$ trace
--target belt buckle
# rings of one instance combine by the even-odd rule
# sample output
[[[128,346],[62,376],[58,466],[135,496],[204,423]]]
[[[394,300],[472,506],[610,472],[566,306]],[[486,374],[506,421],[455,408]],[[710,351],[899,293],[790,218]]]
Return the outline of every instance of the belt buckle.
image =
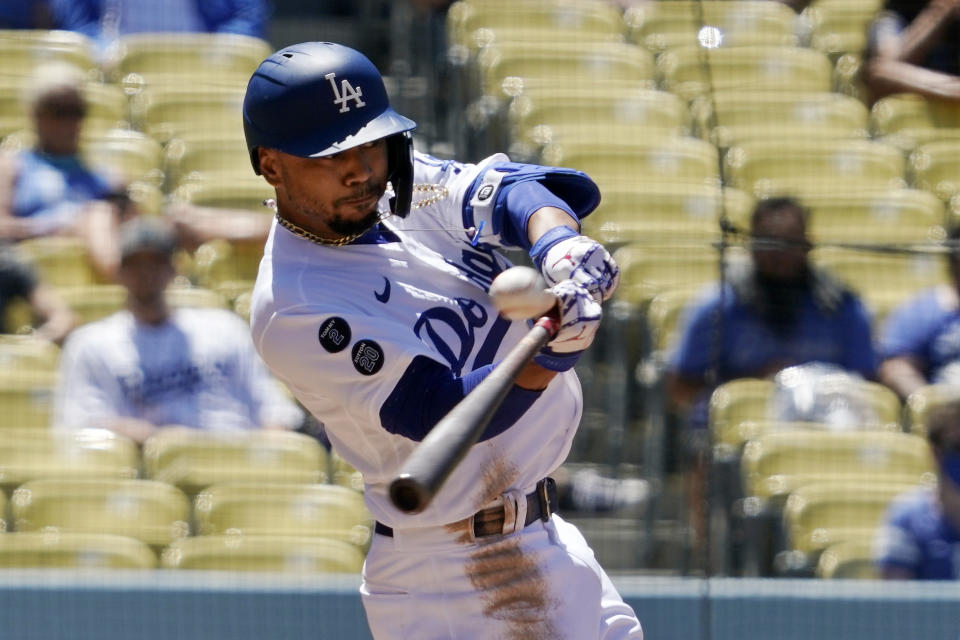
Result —
[[[540,520],[544,522],[549,521],[552,514],[551,504],[549,490],[549,485],[553,483],[553,479],[548,477],[538,482],[536,488],[541,510]]]

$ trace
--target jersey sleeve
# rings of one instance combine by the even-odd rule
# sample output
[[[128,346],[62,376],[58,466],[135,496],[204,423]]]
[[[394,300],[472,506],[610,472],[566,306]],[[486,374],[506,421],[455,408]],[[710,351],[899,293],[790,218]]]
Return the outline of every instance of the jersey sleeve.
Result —
[[[904,356],[924,357],[926,343],[934,330],[940,316],[937,306],[935,294],[928,292],[907,302],[894,310],[889,316],[883,325],[879,341],[878,351],[881,359]]]
[[[81,331],[68,339],[61,355],[60,380],[55,393],[53,424],[55,428],[71,429],[90,428],[104,428],[104,422],[123,415],[131,415],[118,380],[109,374],[109,369],[101,357],[103,345],[90,340],[90,335]]]
[[[719,310],[719,300],[715,293],[712,288],[696,300],[684,311],[677,342],[672,348],[668,367],[676,373],[684,377],[695,379],[703,378],[710,364],[709,358],[714,351],[711,344],[715,337],[715,315]]]
[[[414,358],[424,356],[442,362],[439,356],[410,334],[409,329],[383,319],[357,313],[332,315],[320,309],[303,307],[273,313],[255,339],[255,345],[269,369],[300,398],[309,397],[335,415],[317,415],[322,420],[359,422],[381,425],[379,411]]]
[[[904,495],[891,505],[883,524],[878,529],[873,542],[872,554],[875,566],[881,569],[906,569],[917,575],[921,559],[921,550],[917,540],[911,532],[910,521],[910,510],[912,502],[908,501]]]

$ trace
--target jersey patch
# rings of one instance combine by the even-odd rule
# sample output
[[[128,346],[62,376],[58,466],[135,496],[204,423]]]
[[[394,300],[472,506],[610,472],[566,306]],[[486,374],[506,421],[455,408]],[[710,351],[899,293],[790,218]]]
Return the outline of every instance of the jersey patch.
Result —
[[[332,317],[323,322],[318,333],[318,338],[321,345],[325,350],[331,353],[337,353],[344,350],[350,344],[351,334],[351,330],[348,323],[342,317]]]
[[[352,349],[352,356],[354,368],[363,375],[371,376],[379,372],[383,365],[384,361],[384,353],[379,344],[372,340],[362,339],[355,344]]]

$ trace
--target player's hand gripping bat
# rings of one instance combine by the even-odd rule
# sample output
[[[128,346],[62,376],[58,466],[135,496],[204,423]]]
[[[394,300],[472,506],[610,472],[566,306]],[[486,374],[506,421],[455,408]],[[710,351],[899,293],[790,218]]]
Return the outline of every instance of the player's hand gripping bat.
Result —
[[[419,513],[425,509],[453,470],[479,438],[511,388],[518,374],[555,335],[559,325],[553,318],[543,316],[556,307],[558,298],[546,288],[546,283],[536,270],[526,267],[514,267],[499,274],[492,282],[489,293],[501,314],[512,320],[540,317],[532,329],[503,359],[479,385],[437,423],[407,459],[389,486],[390,499],[397,508],[407,513]]]

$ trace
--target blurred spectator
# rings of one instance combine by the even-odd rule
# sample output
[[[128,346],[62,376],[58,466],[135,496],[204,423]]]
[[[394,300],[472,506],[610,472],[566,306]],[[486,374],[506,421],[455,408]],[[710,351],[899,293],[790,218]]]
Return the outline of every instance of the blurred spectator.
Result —
[[[0,316],[6,324],[11,304],[17,300],[22,300],[26,302],[36,324],[33,335],[60,344],[75,325],[76,320],[71,310],[52,287],[40,281],[32,268],[17,257],[10,248],[0,248]],[[9,331],[17,327],[4,327]]]
[[[751,259],[743,264],[735,263],[728,266],[726,283],[689,310],[679,344],[669,364],[668,393],[674,405],[683,412],[692,411],[691,417],[696,426],[706,426],[706,402],[714,386],[736,378],[771,377],[786,367],[814,362],[832,364],[867,378],[875,376],[875,356],[871,343],[870,320],[858,296],[827,273],[811,265],[808,260],[810,245],[806,234],[808,211],[792,198],[772,198],[759,202],[751,217]]]
[[[0,5],[0,29],[54,29],[54,25],[49,0],[4,0]]]
[[[121,231],[121,261],[118,278],[128,293],[126,309],[104,319],[79,328],[67,339],[62,356],[61,381],[55,403],[54,424],[63,428],[99,427],[112,429],[142,442],[159,428],[178,426],[221,431],[258,428],[295,429],[303,423],[303,413],[270,375],[254,350],[248,326],[231,311],[216,309],[170,309],[164,293],[175,275],[173,260],[176,243],[174,232],[159,220],[143,217],[125,223]]]
[[[84,240],[92,265],[101,277],[111,280],[117,265],[116,230],[119,218],[134,214],[134,208],[124,189],[110,185],[106,179],[86,166],[79,153],[81,131],[87,108],[82,91],[84,76],[80,70],[64,64],[52,64],[38,67],[34,81],[27,85],[25,101],[33,120],[36,139],[34,147],[17,153],[0,153],[0,239],[15,241],[38,236],[57,234],[76,235]]]
[[[891,388],[903,399],[923,385],[934,383],[960,384],[960,249],[956,244],[960,239],[960,225],[951,229],[948,235],[953,247],[946,259],[952,284],[939,286],[921,293],[892,311],[882,327],[878,349],[880,357],[879,380]]]
[[[887,0],[885,9],[871,27],[863,79],[873,102],[889,94],[907,92],[919,94],[932,99],[952,101],[960,101],[960,0]]]
[[[264,38],[271,7],[266,0],[166,0],[162,3],[139,0],[51,0],[54,16],[61,28],[84,33],[105,47],[122,35],[143,32],[189,32],[232,33]]]
[[[960,578],[960,400],[954,400],[931,410],[927,423],[927,437],[937,467],[938,483],[935,488],[921,488],[899,497],[889,509],[884,525],[879,531],[874,548],[874,558],[881,577],[889,579],[951,580]]]

